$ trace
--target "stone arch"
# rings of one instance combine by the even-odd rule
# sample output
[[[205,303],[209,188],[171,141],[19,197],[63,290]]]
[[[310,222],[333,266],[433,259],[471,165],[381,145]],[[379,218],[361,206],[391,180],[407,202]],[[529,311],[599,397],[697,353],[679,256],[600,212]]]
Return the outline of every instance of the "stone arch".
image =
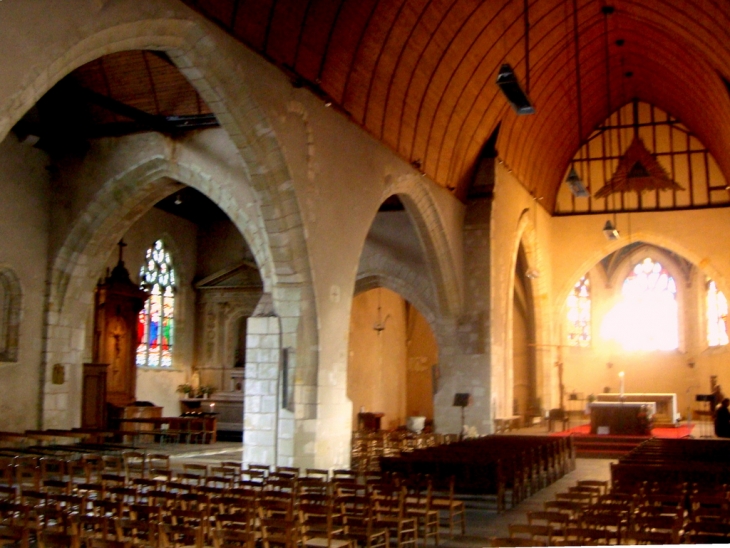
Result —
[[[22,292],[19,279],[12,269],[0,266],[0,362],[18,362],[19,334]]]
[[[412,303],[425,318],[438,339],[438,326],[437,315],[432,304],[423,299],[420,291],[407,282],[397,277],[387,273],[374,273],[370,272],[359,275],[356,281],[355,287],[354,296],[372,289],[381,287],[389,289],[398,294],[406,300]]]
[[[180,19],[156,19],[116,25],[86,37],[71,46],[57,58],[45,60],[44,69],[37,74],[30,75],[5,108],[1,110],[0,137],[4,137],[11,126],[51,87],[74,69],[103,55],[130,49],[152,49],[165,51],[207,103],[237,148],[246,166],[246,175],[266,206],[264,219],[271,234],[287,232],[289,236],[271,244],[271,253],[277,266],[274,276],[284,283],[301,283],[308,279],[306,246],[302,232],[299,209],[283,155],[266,115],[247,91],[245,74],[241,68],[240,59],[232,57],[225,48],[217,49],[216,39],[212,37],[206,23],[197,23]],[[216,49],[216,56],[210,55],[212,49]]]
[[[391,196],[396,195],[400,198],[410,218],[423,249],[433,287],[440,317],[458,317],[463,307],[463,281],[454,251],[446,236],[447,231],[432,191],[425,183],[422,177],[404,176],[388,182],[382,197],[381,203]]]
[[[513,296],[515,289],[515,274],[520,246],[522,245],[529,270],[534,269],[540,272],[541,263],[538,251],[537,233],[534,222],[535,216],[531,208],[525,208],[521,212],[517,222],[516,232],[510,256],[509,283],[505,297],[507,301],[507,317],[505,321],[507,326],[513,326]],[[549,329],[550,323],[545,316],[548,312],[541,297],[547,292],[545,277],[527,277],[533,297],[533,305],[535,340],[535,349],[546,348],[549,341]],[[536,351],[535,358],[537,393],[543,395],[543,405],[551,405],[554,381],[551,367],[546,367],[552,360],[552,352]],[[513,362],[511,352],[504,351],[506,364],[502,387],[504,398],[500,403],[501,413],[511,415],[511,409],[506,408],[513,396]],[[503,343],[505,349],[512,348],[512,327],[505,329],[505,339]],[[535,200],[532,207],[539,207]]]
[[[238,181],[228,182],[228,187],[209,175],[199,165],[186,165],[176,161],[173,157],[155,151],[146,161],[136,164],[111,177],[101,186],[69,232],[51,267],[50,310],[46,327],[46,342],[47,362],[63,360],[70,365],[81,362],[84,345],[77,343],[84,340],[84,326],[78,326],[73,319],[82,316],[91,304],[91,289],[108,256],[108,251],[133,223],[147,211],[151,204],[179,189],[182,182],[213,198],[241,232],[253,251],[256,259],[261,266],[262,278],[271,286],[272,258],[265,252],[268,248],[265,231],[259,229],[263,223],[260,218],[250,215],[232,194],[232,186]],[[63,420],[59,409],[46,406],[45,413],[50,425]],[[52,404],[55,399],[51,395],[58,389],[51,385],[46,385],[45,399]]]
[[[715,281],[723,292],[730,295],[730,286],[724,275],[709,261],[678,242],[661,234],[649,231],[635,231],[632,235],[630,242],[620,240],[608,242],[603,246],[592,253],[574,270],[572,275],[561,286],[556,296],[556,313],[560,314],[566,300],[576,281],[587,272],[604,257],[631,243],[639,241],[666,249],[683,257],[695,265]]]
[[[307,251],[298,204],[282,152],[266,115],[253,99],[246,86],[247,76],[240,63],[240,55],[252,55],[206,21],[170,15],[166,18],[150,18],[98,28],[105,23],[89,22],[86,33],[80,40],[77,33],[65,38],[66,42],[39,49],[37,63],[29,63],[28,73],[18,79],[16,90],[0,109],[0,137],[4,138],[9,130],[38,100],[51,87],[74,69],[103,55],[130,49],[151,49],[165,51],[210,107],[238,150],[245,164],[246,176],[258,193],[262,204],[263,218],[267,233],[275,237],[268,242],[274,265],[270,272],[274,283],[271,289],[275,302],[291,311],[293,303],[312,298]],[[296,339],[296,329],[286,337]],[[310,317],[305,321],[314,322],[314,317]]]
[[[267,116],[253,99],[246,86],[247,76],[241,63],[241,56],[256,60],[252,54],[209,23],[185,11],[182,17],[173,10],[164,18],[142,17],[132,22],[107,24],[104,17],[95,18],[86,25],[76,24],[83,34],[76,33],[60,36],[55,43],[37,49],[36,57],[27,61],[28,70],[16,79],[18,84],[0,109],[0,137],[5,137],[10,128],[59,80],[76,68],[106,54],[132,49],[151,49],[165,51],[210,107],[236,147],[244,163],[243,172],[257,194],[267,249],[271,260],[267,262],[269,286],[276,306],[288,320],[282,337],[283,345],[295,348],[302,323],[316,325],[315,306],[302,307],[302,302],[313,302],[308,256],[298,203],[284,157]],[[50,353],[61,352],[65,363],[80,357],[68,347],[78,347],[79,334],[59,313],[69,293],[70,272],[79,267],[80,279],[88,276],[90,269],[71,238],[50,269],[51,296],[45,336],[41,375],[43,385]],[[65,406],[65,388],[47,385],[47,408],[57,410]],[[316,352],[306,352],[299,366],[316,370]],[[304,327],[311,349],[317,346],[317,329]],[[87,239],[89,250],[101,246],[95,235]],[[121,224],[111,227],[111,233],[119,234],[127,219],[120,219]],[[66,346],[60,342],[64,337],[69,341]]]

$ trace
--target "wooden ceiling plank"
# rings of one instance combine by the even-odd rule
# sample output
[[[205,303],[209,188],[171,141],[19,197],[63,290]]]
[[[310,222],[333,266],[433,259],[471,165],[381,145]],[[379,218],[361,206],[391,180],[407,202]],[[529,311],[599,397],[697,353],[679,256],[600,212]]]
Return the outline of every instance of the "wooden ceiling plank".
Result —
[[[400,44],[392,44],[390,50],[390,55],[396,58],[395,64],[390,67],[390,82],[382,82],[385,87],[385,99],[379,108],[371,102],[375,77],[370,80],[365,102],[365,113],[362,124],[367,127],[377,136],[392,147],[397,147],[397,143],[384,134],[384,118],[392,86],[393,78],[397,72],[399,62],[408,39],[408,33],[402,33],[396,34],[396,40],[393,39],[394,31],[399,24],[403,25],[403,10],[407,3],[401,0],[383,43],[383,47],[379,52],[375,64],[375,70],[376,74],[383,72],[387,74],[388,70],[381,67],[382,56],[386,49],[385,45],[390,45],[392,41],[400,40]],[[371,121],[381,114],[379,124]],[[377,109],[381,113],[372,113]]]
[[[438,99],[433,110],[434,114],[425,139],[428,146],[424,155],[424,167],[429,174],[437,174],[445,131],[453,114],[453,107],[450,113],[446,104],[453,95],[447,91],[453,89],[459,89],[460,84],[456,83],[462,71],[466,55],[471,51],[471,47],[480,34],[476,32],[469,33],[465,30],[474,22],[488,19],[483,28],[487,28],[492,20],[486,14],[480,15],[479,10],[488,7],[484,4],[475,4],[473,10],[464,12],[461,21],[454,27],[451,38],[447,46],[443,50],[441,57],[431,73],[435,75],[440,72],[450,70],[450,73],[441,91],[437,93]],[[434,136],[434,127],[441,127],[440,138]],[[419,108],[419,113],[423,108],[423,101]],[[428,167],[433,163],[433,168]]]

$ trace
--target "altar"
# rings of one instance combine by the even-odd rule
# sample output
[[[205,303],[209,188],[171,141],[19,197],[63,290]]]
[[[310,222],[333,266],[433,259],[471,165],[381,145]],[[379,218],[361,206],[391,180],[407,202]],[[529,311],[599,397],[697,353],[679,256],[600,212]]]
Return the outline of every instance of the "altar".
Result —
[[[656,404],[652,402],[594,402],[590,404],[591,434],[620,435],[648,435],[647,428],[647,421],[651,419],[656,411]]]
[[[596,402],[619,402],[632,403],[653,402],[655,406],[654,426],[676,427],[677,411],[677,398],[675,393],[603,393],[596,396]]]

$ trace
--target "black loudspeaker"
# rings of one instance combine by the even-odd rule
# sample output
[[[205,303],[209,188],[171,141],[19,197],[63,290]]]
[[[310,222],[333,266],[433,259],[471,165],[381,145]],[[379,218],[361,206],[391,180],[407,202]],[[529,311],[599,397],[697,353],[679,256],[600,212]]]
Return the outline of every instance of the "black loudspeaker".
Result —
[[[456,407],[461,407],[463,408],[469,406],[471,402],[471,395],[468,393],[456,393],[454,397],[453,406]]]

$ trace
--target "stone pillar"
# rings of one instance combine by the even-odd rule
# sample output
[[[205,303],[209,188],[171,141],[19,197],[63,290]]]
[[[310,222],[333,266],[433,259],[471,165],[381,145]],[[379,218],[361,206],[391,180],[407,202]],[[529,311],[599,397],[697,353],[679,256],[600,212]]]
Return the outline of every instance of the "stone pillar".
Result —
[[[453,406],[455,393],[471,393],[471,405],[465,409],[464,424],[475,428],[479,434],[490,434],[493,429],[494,406],[492,392],[492,372],[490,338],[491,334],[491,300],[490,267],[491,263],[490,230],[494,168],[493,158],[480,163],[466,211],[464,226],[464,257],[465,303],[463,315],[454,322],[443,326],[440,342],[440,377],[434,403],[436,429],[442,433],[459,433],[461,428],[461,409]],[[451,344],[441,343],[451,340]]]
[[[243,462],[276,465],[279,440],[278,424],[281,406],[279,399],[280,371],[281,356],[279,319],[274,316],[258,316],[249,318],[247,322],[247,333],[244,402],[244,430],[243,437],[244,443]]]

